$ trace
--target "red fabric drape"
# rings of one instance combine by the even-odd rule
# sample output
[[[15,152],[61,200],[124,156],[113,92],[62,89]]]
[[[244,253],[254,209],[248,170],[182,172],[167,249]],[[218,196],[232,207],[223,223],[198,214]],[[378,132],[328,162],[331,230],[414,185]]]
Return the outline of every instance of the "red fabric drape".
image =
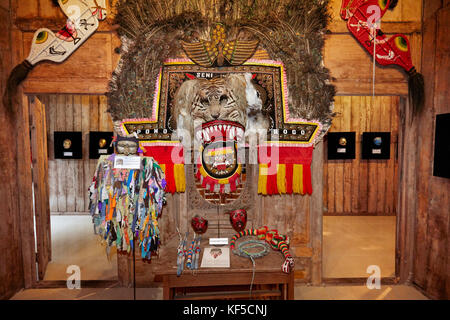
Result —
[[[303,193],[312,194],[311,171],[311,167],[313,147],[274,146],[259,146],[258,151],[258,160],[260,164],[268,164],[267,185],[267,195],[279,194],[277,183],[277,174],[280,174],[277,169],[277,164],[281,165],[285,165],[285,176],[281,177],[281,179],[285,179],[286,189],[286,193],[289,194],[293,193],[293,165],[303,165],[302,176]]]
[[[144,155],[149,157],[153,157],[159,164],[165,166],[165,177],[167,184],[165,192],[173,193],[177,192],[174,171],[174,164],[184,164],[183,149],[181,145],[176,145],[174,146],[145,146],[144,148],[145,150]]]

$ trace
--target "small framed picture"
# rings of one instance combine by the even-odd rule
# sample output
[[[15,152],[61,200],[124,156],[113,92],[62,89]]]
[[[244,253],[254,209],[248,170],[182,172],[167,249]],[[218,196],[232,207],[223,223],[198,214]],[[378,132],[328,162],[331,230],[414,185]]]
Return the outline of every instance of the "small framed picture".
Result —
[[[362,159],[390,159],[390,132],[363,132],[362,141]]]
[[[435,140],[434,157],[433,172],[433,176],[441,177],[446,178],[450,178],[450,138],[450,113],[445,114],[440,114],[436,116]]]
[[[82,132],[54,132],[54,153],[55,159],[82,159]]]
[[[114,153],[114,148],[111,144],[113,137],[113,132],[103,132],[91,131],[89,134],[89,159],[98,159],[102,155],[108,155]]]
[[[355,159],[355,132],[329,132],[327,136],[328,136],[328,149],[327,147],[328,155],[328,160],[345,159]]]

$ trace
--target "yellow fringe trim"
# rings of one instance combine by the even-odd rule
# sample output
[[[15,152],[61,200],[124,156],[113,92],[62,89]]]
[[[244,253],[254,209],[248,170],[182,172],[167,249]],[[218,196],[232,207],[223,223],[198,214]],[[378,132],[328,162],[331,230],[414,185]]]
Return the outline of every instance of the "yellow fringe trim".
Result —
[[[267,180],[268,164],[260,164],[259,167],[258,189],[258,191],[259,194],[267,195]]]
[[[208,154],[209,156],[222,155],[233,154],[234,152],[235,151],[230,148],[228,148],[226,149],[209,151]]]
[[[174,164],[174,177],[176,185],[176,191],[179,192],[185,192],[186,187],[186,183],[185,172],[184,164]]]
[[[284,164],[278,164],[277,167],[277,183],[278,193],[281,194],[285,194],[286,192],[286,165]]]
[[[299,164],[294,164],[293,167],[293,183],[292,181],[293,187],[293,193],[296,193],[304,195],[303,178],[303,165]]]
[[[228,184],[229,183],[229,179],[219,179],[218,182],[220,184]]]

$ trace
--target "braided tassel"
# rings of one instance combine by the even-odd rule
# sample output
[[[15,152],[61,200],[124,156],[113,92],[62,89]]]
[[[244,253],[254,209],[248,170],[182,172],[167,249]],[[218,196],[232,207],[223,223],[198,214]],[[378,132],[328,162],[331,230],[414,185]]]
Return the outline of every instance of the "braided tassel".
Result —
[[[294,267],[294,260],[292,256],[291,256],[289,252],[289,248],[288,244],[284,241],[281,241],[279,244],[278,248],[280,249],[283,254],[285,258],[285,260],[282,266],[282,271],[286,273],[290,273],[290,272]]]
[[[194,249],[195,239],[191,241],[191,246],[187,254],[187,259],[186,266],[188,269],[192,269],[192,258]]]
[[[236,240],[244,236],[259,236],[264,234],[268,231],[268,227],[266,226],[263,227],[259,229],[248,229],[241,231],[232,237],[232,238],[230,242],[230,247],[232,251],[234,249]]]
[[[257,235],[257,229],[248,229],[241,231],[232,237],[231,241],[230,242],[230,247],[232,251],[234,249],[236,240],[244,236],[255,235]]]
[[[199,258],[201,250],[200,248],[201,242],[201,236],[199,236],[197,240],[195,252],[194,266],[193,267],[194,269],[198,269]]]

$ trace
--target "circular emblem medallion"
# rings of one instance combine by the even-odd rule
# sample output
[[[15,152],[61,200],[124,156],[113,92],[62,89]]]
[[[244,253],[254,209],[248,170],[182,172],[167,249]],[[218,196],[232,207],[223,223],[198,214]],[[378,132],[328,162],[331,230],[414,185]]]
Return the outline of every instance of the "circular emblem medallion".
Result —
[[[237,157],[236,144],[234,141],[218,141],[205,145],[202,151],[202,163],[205,170],[211,177],[218,179],[224,179],[232,176],[236,171],[238,167],[237,161]]]

